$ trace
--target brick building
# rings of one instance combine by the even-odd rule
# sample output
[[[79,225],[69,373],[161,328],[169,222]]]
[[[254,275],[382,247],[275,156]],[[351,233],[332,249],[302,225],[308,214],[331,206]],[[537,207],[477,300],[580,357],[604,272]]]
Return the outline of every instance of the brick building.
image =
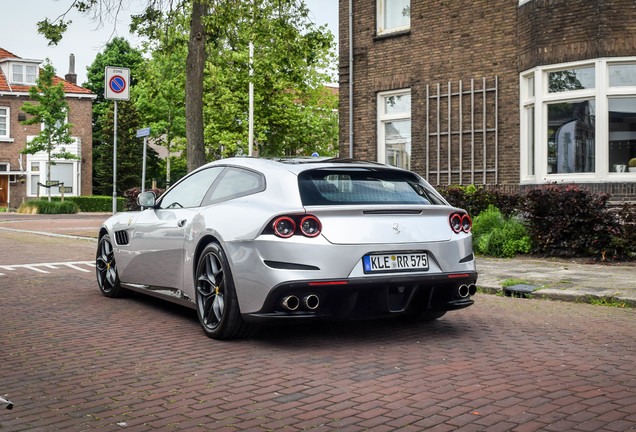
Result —
[[[35,84],[41,60],[24,59],[0,48],[0,207],[16,208],[26,199],[35,198],[39,193],[43,196],[47,194],[46,189],[38,186],[38,182],[45,183],[48,161],[47,155],[42,151],[33,155],[21,155],[20,151],[25,148],[27,142],[40,132],[40,125],[24,125],[19,122],[27,118],[21,107],[29,98],[28,89]],[[66,196],[92,195],[92,102],[95,97],[90,91],[77,85],[74,70],[74,61],[71,57],[69,74],[63,79],[55,76],[54,83],[63,82],[69,107],[68,122],[74,125],[70,131],[75,143],[65,148],[70,152],[81,158],[77,160],[56,160],[56,164],[51,166],[51,179],[64,183]],[[59,187],[50,189],[53,196],[60,195]]]
[[[407,167],[421,174],[434,185],[469,184],[509,187],[557,182],[584,184],[594,190],[609,191],[617,197],[636,197],[636,172],[629,172],[628,162],[636,156],[636,0],[491,0],[487,1],[447,0],[340,0],[340,154]]]

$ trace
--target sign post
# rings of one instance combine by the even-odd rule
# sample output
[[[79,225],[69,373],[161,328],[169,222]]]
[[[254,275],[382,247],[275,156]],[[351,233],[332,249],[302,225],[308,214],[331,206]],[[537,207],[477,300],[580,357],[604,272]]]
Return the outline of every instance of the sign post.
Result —
[[[109,100],[114,100],[114,131],[113,154],[113,214],[117,213],[117,193],[116,189],[117,175],[117,101],[120,100],[128,101],[130,92],[130,69],[106,66],[105,71],[105,98]]]
[[[141,192],[143,193],[145,190],[145,181],[146,165],[147,143],[147,138],[150,133],[150,127],[140,129],[136,131],[136,137],[144,137],[143,153],[142,174],[142,179]]]

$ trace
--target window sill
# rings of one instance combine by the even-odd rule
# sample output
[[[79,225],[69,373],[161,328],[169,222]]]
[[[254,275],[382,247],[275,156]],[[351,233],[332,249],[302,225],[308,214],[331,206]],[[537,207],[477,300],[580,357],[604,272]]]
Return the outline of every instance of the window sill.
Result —
[[[14,139],[12,138],[8,138],[0,137],[0,142],[6,142],[10,143],[14,142]]]
[[[376,33],[373,38],[375,40],[381,40],[410,35],[411,31],[410,29],[404,29],[406,30],[402,30],[386,32],[379,34]]]

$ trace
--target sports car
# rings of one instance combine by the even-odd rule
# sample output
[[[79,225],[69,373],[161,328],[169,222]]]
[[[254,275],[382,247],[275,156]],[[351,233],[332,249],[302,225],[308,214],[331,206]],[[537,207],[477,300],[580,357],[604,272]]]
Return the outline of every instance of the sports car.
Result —
[[[99,232],[96,259],[97,283],[106,297],[119,297],[130,291],[142,292],[193,308],[205,333],[216,340],[249,336],[260,323],[282,321],[295,322],[324,319],[355,319],[388,316],[400,316],[416,320],[434,320],[451,310],[464,308],[474,303],[477,275],[472,247],[471,220],[465,211],[451,206],[424,179],[412,172],[376,163],[339,159],[315,158],[268,159],[240,157],[214,161],[192,172],[176,183],[157,199],[153,192],[144,192],[137,198],[142,211],[117,213],[104,222]]]

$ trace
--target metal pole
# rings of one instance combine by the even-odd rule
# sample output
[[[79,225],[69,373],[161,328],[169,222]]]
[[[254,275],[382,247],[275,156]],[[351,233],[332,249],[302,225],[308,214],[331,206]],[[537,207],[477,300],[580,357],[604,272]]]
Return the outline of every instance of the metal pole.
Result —
[[[253,71],[253,63],[254,47],[252,42],[250,40],[249,45],[249,74],[250,78],[249,85],[249,121],[248,156],[253,156],[253,146],[254,124],[254,84],[252,79]]]
[[[117,192],[116,188],[117,176],[117,99],[114,102],[114,133],[113,156],[113,199],[112,212],[114,215],[117,211]]]
[[[143,152],[142,173],[142,179],[141,192],[143,193],[145,190],[145,184],[146,166],[147,146],[147,137],[144,137]]]
[[[354,95],[353,89],[354,83],[354,73],[353,75],[354,65],[353,32],[353,0],[349,0],[348,6],[349,12],[348,20],[349,52],[349,158],[353,158],[354,140],[354,124],[353,126],[354,117],[353,113],[354,103],[353,99]]]

